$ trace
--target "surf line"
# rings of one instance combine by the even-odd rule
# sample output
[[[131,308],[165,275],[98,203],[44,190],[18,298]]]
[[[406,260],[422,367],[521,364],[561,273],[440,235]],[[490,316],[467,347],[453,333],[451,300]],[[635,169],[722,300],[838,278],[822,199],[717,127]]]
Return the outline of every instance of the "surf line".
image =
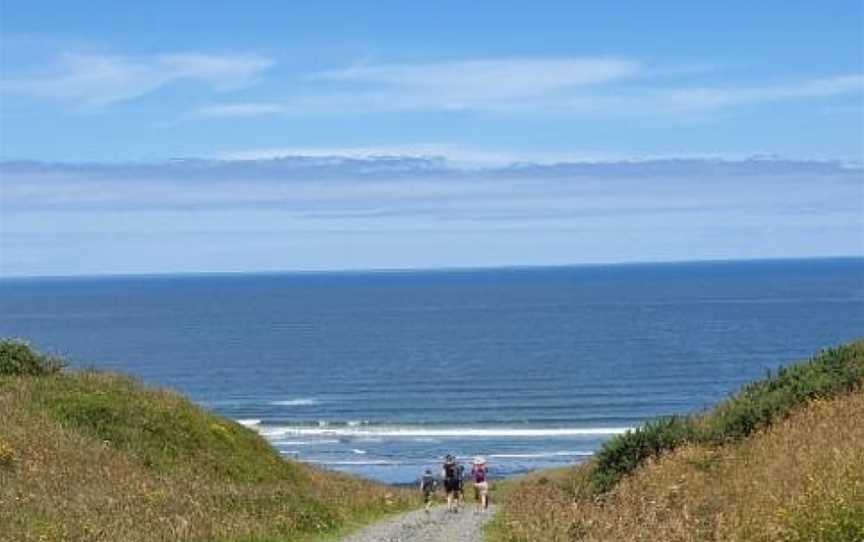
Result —
[[[415,427],[334,427],[330,426],[318,427],[274,426],[254,426],[263,435],[269,437],[299,436],[362,437],[434,437],[443,438],[500,437],[531,438],[587,436],[608,436],[623,433],[631,429],[626,427],[582,428],[445,428],[435,429]]]

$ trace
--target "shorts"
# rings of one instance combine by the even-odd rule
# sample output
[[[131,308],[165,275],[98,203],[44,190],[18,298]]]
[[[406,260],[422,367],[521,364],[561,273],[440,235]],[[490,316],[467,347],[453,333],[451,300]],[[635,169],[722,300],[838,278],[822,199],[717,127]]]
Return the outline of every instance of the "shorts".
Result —
[[[456,479],[444,479],[444,485],[445,491],[448,493],[455,492],[459,490],[459,481]]]
[[[484,481],[484,482],[475,483],[474,485],[475,493],[475,497],[478,499],[484,496],[488,496],[488,482]]]
[[[434,493],[434,492],[429,490],[425,490],[423,491],[424,503],[428,503],[432,501]]]

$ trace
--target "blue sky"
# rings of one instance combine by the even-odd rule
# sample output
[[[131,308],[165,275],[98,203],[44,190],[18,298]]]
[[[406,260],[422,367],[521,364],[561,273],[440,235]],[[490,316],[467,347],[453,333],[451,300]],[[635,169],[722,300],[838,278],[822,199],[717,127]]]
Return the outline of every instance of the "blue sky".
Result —
[[[542,2],[433,2],[257,2],[253,4],[200,2],[88,2],[86,9],[63,2],[3,2],[0,6],[0,178],[3,200],[0,270],[5,275],[496,265],[864,254],[862,171],[864,140],[864,18],[861,2]],[[595,163],[590,172],[553,164]]]

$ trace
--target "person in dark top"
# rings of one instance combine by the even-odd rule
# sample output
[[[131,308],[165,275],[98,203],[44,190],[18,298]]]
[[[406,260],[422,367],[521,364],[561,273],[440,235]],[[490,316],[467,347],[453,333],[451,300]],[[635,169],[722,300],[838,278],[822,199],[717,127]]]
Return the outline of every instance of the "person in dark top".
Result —
[[[423,495],[425,506],[425,512],[429,513],[433,502],[433,498],[436,487],[436,481],[432,474],[431,470],[427,469],[422,477],[420,481],[420,488]]]
[[[458,477],[457,464],[454,456],[449,454],[445,457],[442,471],[442,475],[444,483],[444,487],[447,498],[447,510],[450,512],[458,512],[458,499],[457,495],[458,489]]]
[[[457,506],[460,508],[464,508],[464,492],[465,472],[465,468],[463,464],[457,462],[456,472],[457,470],[457,485],[456,496]]]

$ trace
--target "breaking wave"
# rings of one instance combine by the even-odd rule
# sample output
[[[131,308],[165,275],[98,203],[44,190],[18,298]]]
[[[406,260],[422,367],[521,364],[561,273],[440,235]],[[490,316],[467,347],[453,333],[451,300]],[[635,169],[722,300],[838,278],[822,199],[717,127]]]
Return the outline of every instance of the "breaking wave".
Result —
[[[304,462],[316,464],[338,466],[340,465],[345,466],[372,466],[376,465],[380,466],[387,465],[399,465],[404,464],[400,461],[386,460],[322,460],[308,459]]]
[[[490,454],[488,456],[489,458],[502,459],[537,459],[557,457],[573,457],[590,456],[594,455],[593,452],[587,451],[557,451],[553,452],[521,453],[512,453]]]
[[[321,404],[321,401],[315,398],[296,398],[294,399],[282,400],[270,401],[269,404],[276,406],[312,406]]]
[[[404,426],[347,426],[322,425],[314,427],[304,426],[257,426],[258,431],[264,436],[271,438],[290,437],[329,437],[362,438],[386,437],[391,438],[468,438],[476,437],[483,438],[496,437],[529,438],[591,436],[608,436],[625,432],[630,428],[624,427],[577,428],[474,428],[466,427],[432,428]]]
[[[258,419],[240,419],[235,421],[238,421],[236,422],[242,425],[247,427],[254,428],[260,425],[262,420]]]

